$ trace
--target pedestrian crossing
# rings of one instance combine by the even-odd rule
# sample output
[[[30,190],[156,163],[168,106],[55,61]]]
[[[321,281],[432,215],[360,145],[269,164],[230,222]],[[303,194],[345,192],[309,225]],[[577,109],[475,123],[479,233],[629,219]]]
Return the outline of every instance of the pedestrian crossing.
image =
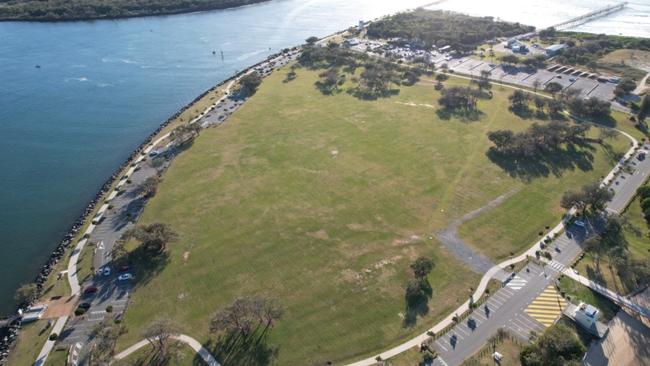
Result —
[[[519,290],[525,286],[527,282],[526,279],[523,278],[517,275],[505,285],[507,287],[514,290]]]
[[[564,270],[565,266],[565,265],[554,260],[551,260],[548,264],[550,267],[558,272],[562,272]]]
[[[532,317],[546,327],[550,326],[559,318],[567,304],[566,300],[560,296],[553,285],[549,285],[525,310],[525,313]]]

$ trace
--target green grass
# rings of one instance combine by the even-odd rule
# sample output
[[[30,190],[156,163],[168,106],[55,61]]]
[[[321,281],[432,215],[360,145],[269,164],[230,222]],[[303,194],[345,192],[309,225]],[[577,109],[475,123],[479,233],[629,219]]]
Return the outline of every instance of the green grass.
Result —
[[[560,177],[533,179],[532,183],[512,178],[487,158],[487,132],[498,128],[524,129],[533,122],[519,119],[507,110],[509,89],[494,89],[495,99],[479,101],[483,115],[479,121],[441,120],[435,112],[437,93],[430,84],[404,88],[396,97],[364,102],[344,93],[324,97],[314,87],[316,72],[299,71],[297,80],[283,84],[284,72],[277,72],[264,82],[257,94],[221,127],[204,131],[191,148],[176,159],[143,214],[141,223],[166,222],[179,233],[179,240],[170,246],[169,261],[161,271],[137,288],[124,322],[130,331],[118,342],[121,350],[140,339],[140,330],[158,315],[176,319],[188,334],[207,342],[210,314],[239,295],[263,292],[277,297],[287,311],[270,336],[270,345],[279,347],[279,364],[339,363],[367,356],[425,330],[465,301],[469,286],[475,286],[480,278],[456,261],[429,236],[453,220],[514,188],[520,189],[519,199],[503,204],[521,214],[552,197],[558,201],[566,183],[604,173],[609,163],[597,147],[594,153],[594,171],[568,171]],[[419,255],[433,256],[436,266],[429,278],[434,291],[429,313],[412,328],[402,327],[404,287],[411,275],[408,264]],[[530,221],[505,223],[516,229],[535,232],[540,224]],[[516,239],[502,244],[516,248],[520,246]],[[452,78],[446,84],[466,84],[463,80]],[[559,212],[553,210],[541,217],[559,217]],[[552,192],[543,192],[546,183]]]
[[[66,366],[67,359],[68,353],[68,349],[65,347],[56,347],[50,352],[50,353],[46,361],[45,366]]]
[[[620,308],[610,300],[595,292],[583,285],[565,276],[560,277],[560,290],[564,292],[569,296],[570,296],[571,302],[578,306],[580,301],[594,306],[600,310],[600,321],[606,323],[614,317]]]
[[[502,187],[506,189],[515,189],[517,192],[500,205],[484,214],[463,224],[459,230],[462,237],[484,254],[496,260],[508,259],[510,252],[519,253],[530,247],[534,241],[540,238],[539,232],[547,232],[547,227],[554,227],[560,220],[565,211],[560,206],[560,199],[563,192],[569,189],[575,189],[589,182],[596,181],[608,173],[618,159],[616,154],[626,151],[628,142],[627,138],[620,137],[607,142],[610,146],[606,149],[599,145],[592,145],[592,149],[585,149],[592,157],[592,166],[584,171],[579,168],[564,171],[558,176],[552,174],[527,182],[504,181]],[[596,132],[592,129],[591,133],[595,138]]]
[[[6,364],[8,366],[17,366],[32,365],[37,358],[50,333],[50,329],[45,330],[47,322],[46,320],[40,320],[35,322],[24,325],[19,333],[15,348],[11,351]]]
[[[419,366],[423,364],[423,353],[419,352],[419,347],[415,347],[395,356],[386,361],[388,361],[388,365],[393,366]]]

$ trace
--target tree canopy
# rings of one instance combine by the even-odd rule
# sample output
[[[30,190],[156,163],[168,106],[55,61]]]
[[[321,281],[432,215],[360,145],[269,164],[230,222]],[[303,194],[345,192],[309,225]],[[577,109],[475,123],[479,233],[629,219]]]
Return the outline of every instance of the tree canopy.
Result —
[[[520,359],[522,366],[561,366],[570,365],[574,363],[577,365],[586,351],[586,349],[572,330],[563,324],[556,324],[545,332],[534,344],[524,347],[520,354]]]
[[[158,252],[163,251],[166,247],[167,244],[173,241],[177,238],[177,234],[166,224],[162,223],[153,223],[151,224],[142,224],[128,230],[124,234],[124,238],[134,238],[141,242],[145,249]]]
[[[535,123],[527,130],[523,132],[515,133],[510,130],[497,130],[488,133],[488,138],[494,145],[489,149],[496,153],[530,158],[540,154],[559,150],[564,144],[580,144],[584,142],[586,131],[590,128],[586,125],[572,125],[563,122],[553,121],[549,123],[542,125]]]
[[[599,183],[592,183],[583,186],[579,191],[569,190],[564,193],[561,200],[561,206],[566,209],[569,209],[574,206],[584,214],[589,210],[594,213],[601,211],[605,208],[606,203],[613,197],[613,193],[605,187],[600,187]]]
[[[399,13],[371,23],[367,28],[368,37],[385,39],[398,37],[411,44],[425,48],[450,46],[455,50],[462,52],[470,52],[485,41],[499,37],[507,37],[532,31],[535,28],[515,23],[508,23],[495,20],[491,17],[474,17],[462,14],[438,10],[415,9],[415,11]]]
[[[229,8],[262,2],[267,0],[136,0],[50,0],[46,1],[36,0],[2,0],[0,8],[0,20],[68,20],[114,18],[171,14]]]

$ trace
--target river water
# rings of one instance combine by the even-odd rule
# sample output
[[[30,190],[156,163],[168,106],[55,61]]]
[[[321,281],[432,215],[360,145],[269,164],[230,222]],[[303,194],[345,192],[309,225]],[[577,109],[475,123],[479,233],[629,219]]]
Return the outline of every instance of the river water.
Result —
[[[227,10],[191,14],[118,20],[62,23],[0,22],[0,314],[12,310],[12,293],[19,284],[30,281],[65,231],[102,184],[139,143],[164,120],[204,90],[280,49],[298,44],[311,35],[323,36],[355,24],[361,19],[369,19],[431,2],[426,0],[274,0],[267,3]],[[450,0],[431,7],[492,16],[539,26],[546,26],[613,2],[608,1],[558,0],[502,1]],[[650,1],[637,1],[624,11],[593,24],[582,26],[583,30],[642,36],[650,36]]]

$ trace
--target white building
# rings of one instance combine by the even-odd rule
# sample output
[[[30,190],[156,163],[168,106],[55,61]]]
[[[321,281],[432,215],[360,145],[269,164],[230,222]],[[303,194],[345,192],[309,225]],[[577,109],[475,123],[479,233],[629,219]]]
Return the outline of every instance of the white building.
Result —
[[[599,310],[595,307],[591,305],[581,302],[575,311],[574,315],[575,321],[585,328],[590,329],[595,328],[597,322],[599,317]]]

